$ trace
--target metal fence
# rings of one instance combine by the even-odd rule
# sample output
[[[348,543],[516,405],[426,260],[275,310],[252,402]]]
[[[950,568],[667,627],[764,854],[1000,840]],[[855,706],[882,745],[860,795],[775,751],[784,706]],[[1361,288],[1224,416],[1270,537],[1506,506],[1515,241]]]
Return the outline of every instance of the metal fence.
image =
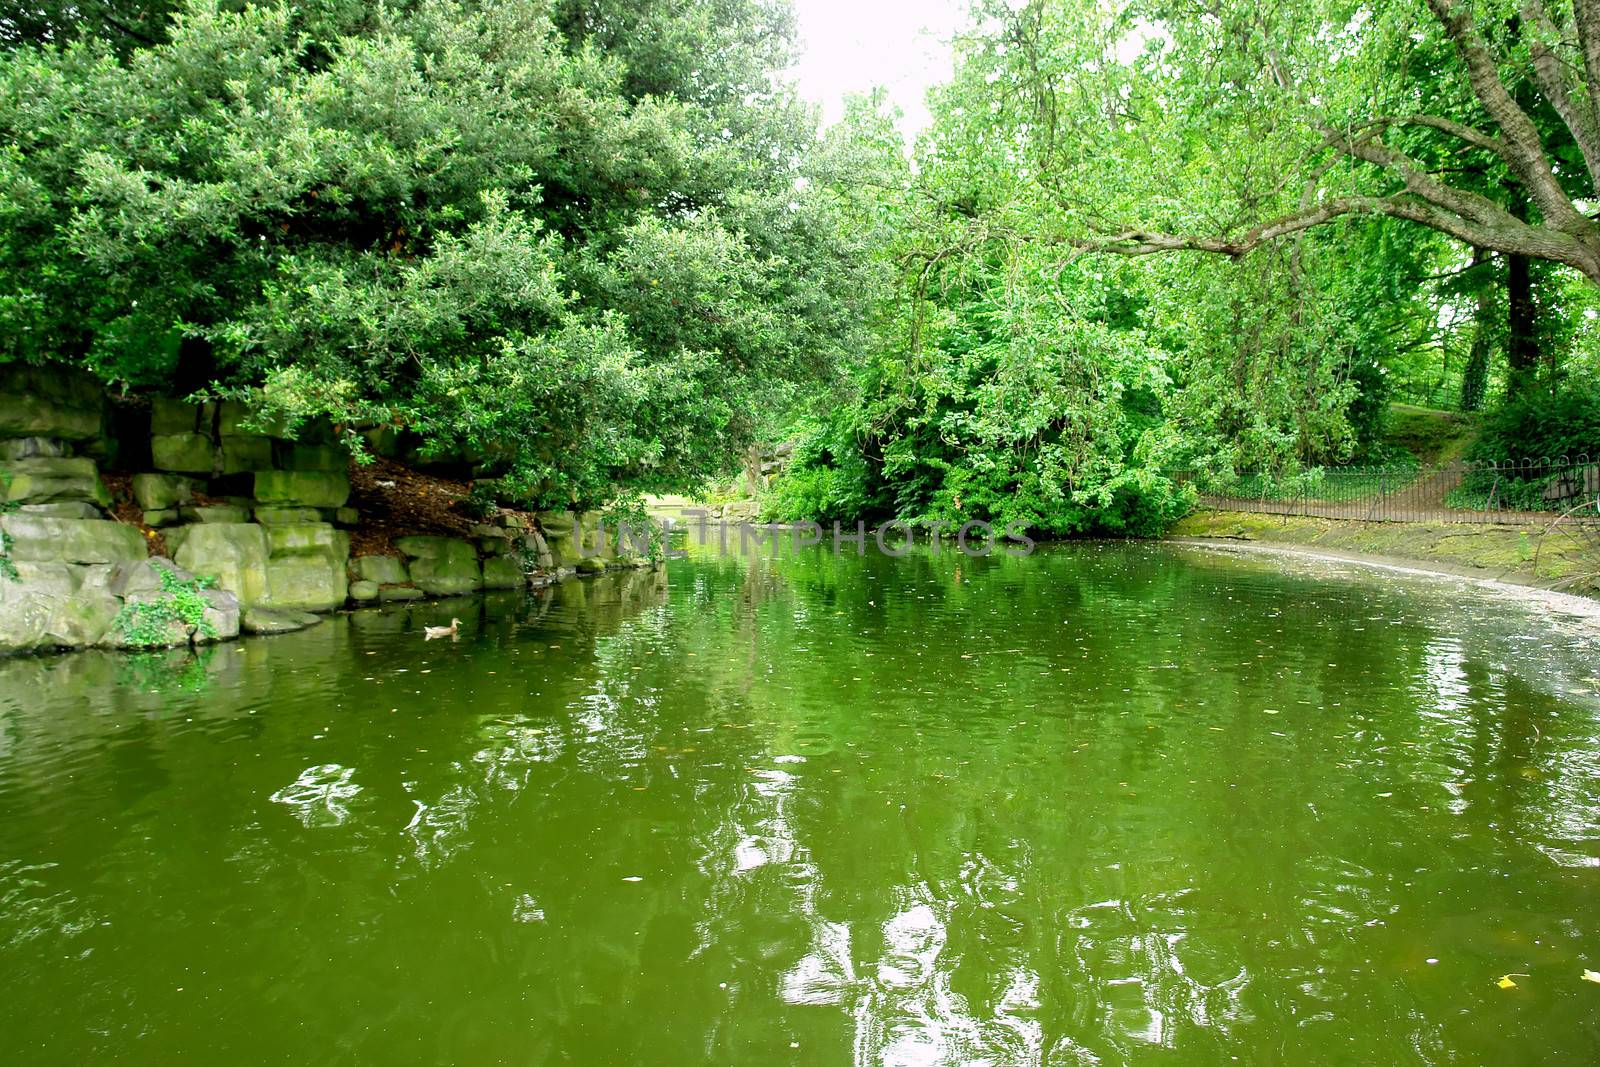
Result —
[[[1454,462],[1440,465],[1318,468],[1286,475],[1257,472],[1219,474],[1192,470],[1171,472],[1176,481],[1194,486],[1202,506],[1218,510],[1339,519],[1404,522],[1546,524],[1562,514],[1574,521],[1600,523],[1600,462],[1586,457],[1499,463]]]

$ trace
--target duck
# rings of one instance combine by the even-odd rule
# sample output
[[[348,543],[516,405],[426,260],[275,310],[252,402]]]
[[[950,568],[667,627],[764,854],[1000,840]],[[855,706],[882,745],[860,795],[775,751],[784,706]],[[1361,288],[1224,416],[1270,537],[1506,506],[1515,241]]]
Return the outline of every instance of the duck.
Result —
[[[449,626],[425,626],[425,640],[448,637],[453,639],[457,637],[461,620],[453,617]]]

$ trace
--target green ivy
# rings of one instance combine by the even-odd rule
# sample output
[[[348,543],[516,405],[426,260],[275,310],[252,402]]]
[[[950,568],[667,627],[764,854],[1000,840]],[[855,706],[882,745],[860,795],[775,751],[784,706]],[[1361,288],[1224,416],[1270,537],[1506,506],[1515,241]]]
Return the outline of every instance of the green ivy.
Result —
[[[153,601],[124,604],[114,623],[128,645],[143,647],[171,645],[172,623],[179,623],[185,630],[191,644],[199,637],[216,638],[217,630],[204,616],[210,605],[202,593],[215,584],[211,578],[182,578],[175,570],[163,569],[161,575],[162,595]]]
[[[0,528],[0,578],[16,581],[21,579],[11,557],[13,541],[11,534]],[[7,500],[0,500],[0,516],[14,512],[19,508],[18,502]],[[8,473],[0,472],[0,489],[8,489],[12,478]]]

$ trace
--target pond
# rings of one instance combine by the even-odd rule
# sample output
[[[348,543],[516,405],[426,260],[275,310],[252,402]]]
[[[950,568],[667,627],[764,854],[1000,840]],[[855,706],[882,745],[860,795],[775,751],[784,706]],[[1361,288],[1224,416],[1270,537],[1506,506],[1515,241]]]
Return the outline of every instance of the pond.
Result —
[[[715,555],[522,595],[337,617],[309,631],[170,656],[72,655],[0,662],[0,1063],[637,1063],[955,1064],[1596,1062],[1600,1040],[1600,928],[1600,683],[1593,623],[1544,614],[1467,583],[1155,545],[1083,543],[1044,548],[1029,558]],[[462,617],[460,640],[423,641],[420,627]]]

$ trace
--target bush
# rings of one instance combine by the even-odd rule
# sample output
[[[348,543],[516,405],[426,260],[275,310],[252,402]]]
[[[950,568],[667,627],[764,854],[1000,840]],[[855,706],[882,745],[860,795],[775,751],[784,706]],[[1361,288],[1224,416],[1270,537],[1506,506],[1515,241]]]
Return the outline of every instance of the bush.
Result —
[[[168,646],[178,643],[180,638],[192,644],[198,637],[215,638],[216,630],[204,616],[210,605],[202,592],[215,583],[209,578],[182,578],[175,570],[164,568],[160,571],[162,595],[154,601],[125,604],[114,621],[114,625],[128,645],[140,647]]]
[[[1486,462],[1519,462],[1585,456],[1600,459],[1600,386],[1586,382],[1568,384],[1557,390],[1529,389],[1486,415],[1480,437],[1471,451],[1471,459]]]

